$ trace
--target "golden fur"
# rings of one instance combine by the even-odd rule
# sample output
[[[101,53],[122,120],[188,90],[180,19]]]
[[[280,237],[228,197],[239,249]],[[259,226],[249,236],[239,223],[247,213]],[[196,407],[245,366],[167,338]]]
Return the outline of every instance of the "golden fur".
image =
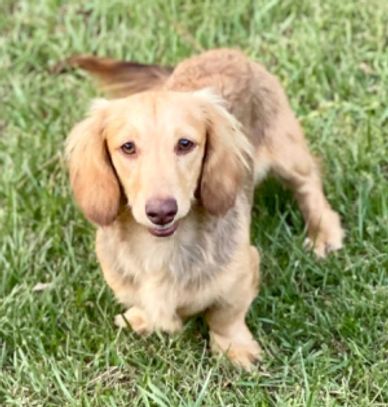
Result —
[[[258,291],[259,271],[259,254],[249,241],[250,217],[254,185],[270,171],[282,178],[294,191],[307,225],[309,243],[319,257],[342,246],[343,233],[337,213],[332,210],[324,195],[317,165],[309,151],[302,132],[278,81],[261,66],[234,50],[213,50],[184,61],[172,71],[153,66],[151,76],[159,80],[146,82],[150,71],[140,65],[87,57],[88,64],[82,64],[83,56],[72,60],[102,78],[105,85],[111,81],[114,96],[126,94],[131,96],[113,100],[99,100],[93,106],[88,117],[74,128],[69,136],[67,149],[72,187],[76,201],[87,218],[98,226],[96,250],[105,278],[117,297],[127,308],[125,315],[116,317],[116,325],[124,327],[127,322],[139,333],[150,333],[156,330],[175,332],[181,328],[183,319],[198,312],[204,312],[210,331],[211,348],[216,352],[226,353],[234,363],[249,369],[259,356],[260,348],[245,325],[245,316]],[[148,201],[155,198],[173,197],[177,201],[176,230],[170,237],[156,237],[149,232],[154,225],[144,211]],[[183,137],[194,142],[194,149],[183,155],[177,153],[177,141]],[[136,143],[136,153],[129,156],[121,150],[126,142]],[[135,70],[139,82],[134,86],[129,78]]]

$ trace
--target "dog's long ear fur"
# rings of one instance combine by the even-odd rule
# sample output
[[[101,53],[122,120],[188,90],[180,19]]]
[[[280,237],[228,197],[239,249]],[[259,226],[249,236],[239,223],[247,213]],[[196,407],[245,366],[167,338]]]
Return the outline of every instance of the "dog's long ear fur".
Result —
[[[112,167],[105,143],[104,132],[104,124],[106,113],[106,109],[109,102],[105,100],[96,101],[91,109],[88,117],[74,127],[69,135],[66,148],[66,152],[69,168],[71,184],[76,201],[88,220],[99,225],[108,225],[113,222],[119,211],[121,192],[119,183]]]
[[[201,98],[205,117],[207,124],[207,135],[206,148],[200,184],[200,199],[204,207],[213,215],[223,215],[234,205],[238,192],[243,186],[245,176],[252,168],[253,147],[247,138],[242,132],[241,125],[234,116],[229,113],[223,105],[223,100],[210,90],[206,89],[194,93],[197,97]]]

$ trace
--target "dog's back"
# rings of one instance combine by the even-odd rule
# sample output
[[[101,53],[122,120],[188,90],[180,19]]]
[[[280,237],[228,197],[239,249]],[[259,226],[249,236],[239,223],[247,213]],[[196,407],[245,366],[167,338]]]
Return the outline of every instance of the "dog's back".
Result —
[[[275,123],[274,117],[279,115],[288,116],[290,111],[287,100],[277,78],[272,75],[261,65],[251,60],[240,51],[232,49],[214,49],[184,60],[174,68],[128,61],[120,61],[108,58],[100,58],[92,56],[78,56],[68,59],[69,64],[86,70],[98,79],[105,93],[112,97],[122,97],[147,90],[162,88],[175,91],[193,91],[206,88],[210,88],[223,98],[227,110],[235,116],[243,126],[246,133],[253,144],[257,147],[265,136],[265,132],[271,123]]]

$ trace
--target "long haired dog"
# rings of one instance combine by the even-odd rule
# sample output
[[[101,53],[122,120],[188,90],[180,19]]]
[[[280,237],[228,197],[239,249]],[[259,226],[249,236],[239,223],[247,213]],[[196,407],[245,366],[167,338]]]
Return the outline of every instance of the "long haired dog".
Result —
[[[128,310],[115,318],[116,325],[124,328],[128,322],[135,332],[148,334],[156,330],[174,332],[181,329],[183,319],[203,311],[209,327],[211,349],[225,354],[236,364],[249,370],[261,351],[245,323],[246,313],[258,290],[259,276],[259,255],[257,249],[250,245],[250,222],[254,185],[270,171],[280,177],[293,189],[307,225],[308,243],[319,257],[342,246],[343,235],[338,214],[332,210],[324,195],[317,165],[309,151],[302,132],[278,80],[262,67],[235,50],[212,50],[182,62],[174,69],[89,57],[75,57],[70,62],[95,74],[111,95],[121,98],[95,101],[86,119],[74,127],[68,139],[67,151],[72,187],[76,201],[86,217],[97,226],[96,252],[106,280],[118,299]]]

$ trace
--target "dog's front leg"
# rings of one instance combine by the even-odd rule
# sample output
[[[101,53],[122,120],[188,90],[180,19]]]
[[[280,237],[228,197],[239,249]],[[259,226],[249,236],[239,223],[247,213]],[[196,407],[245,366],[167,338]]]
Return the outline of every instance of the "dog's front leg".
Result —
[[[115,325],[121,328],[127,328],[128,324],[137,334],[148,335],[155,331],[161,331],[171,333],[178,331],[182,328],[182,322],[176,311],[177,294],[172,284],[156,278],[145,277],[145,281],[140,286],[129,279],[124,277],[119,273],[100,254],[99,258],[106,281],[113,291],[120,302],[128,308],[124,314],[119,314],[115,316]]]
[[[166,286],[162,283],[157,284],[155,281],[149,281],[140,287],[136,294],[136,304],[130,308],[122,315],[115,316],[115,324],[120,327],[126,327],[128,322],[133,330],[140,334],[150,334],[155,331],[174,333],[178,331],[182,328],[182,321],[176,311],[176,295],[171,288]]]
[[[256,296],[259,278],[259,256],[256,248],[252,246],[247,248],[246,253],[243,257],[243,261],[233,267],[239,267],[245,272],[241,275],[239,272],[239,277],[231,290],[225,294],[224,299],[220,301],[208,310],[206,314],[206,319],[209,326],[210,343],[212,351],[216,353],[224,353],[233,363],[242,367],[247,370],[251,370],[254,363],[260,359],[261,350],[258,344],[254,339],[245,322],[245,317],[251,303]]]
[[[166,281],[165,277],[161,278],[156,274],[155,277],[147,279],[141,286],[137,294],[137,303],[139,307],[144,313],[148,321],[150,331],[160,331],[170,333],[174,333],[178,331],[182,328],[182,321],[177,312],[177,291],[175,285],[170,281]]]

